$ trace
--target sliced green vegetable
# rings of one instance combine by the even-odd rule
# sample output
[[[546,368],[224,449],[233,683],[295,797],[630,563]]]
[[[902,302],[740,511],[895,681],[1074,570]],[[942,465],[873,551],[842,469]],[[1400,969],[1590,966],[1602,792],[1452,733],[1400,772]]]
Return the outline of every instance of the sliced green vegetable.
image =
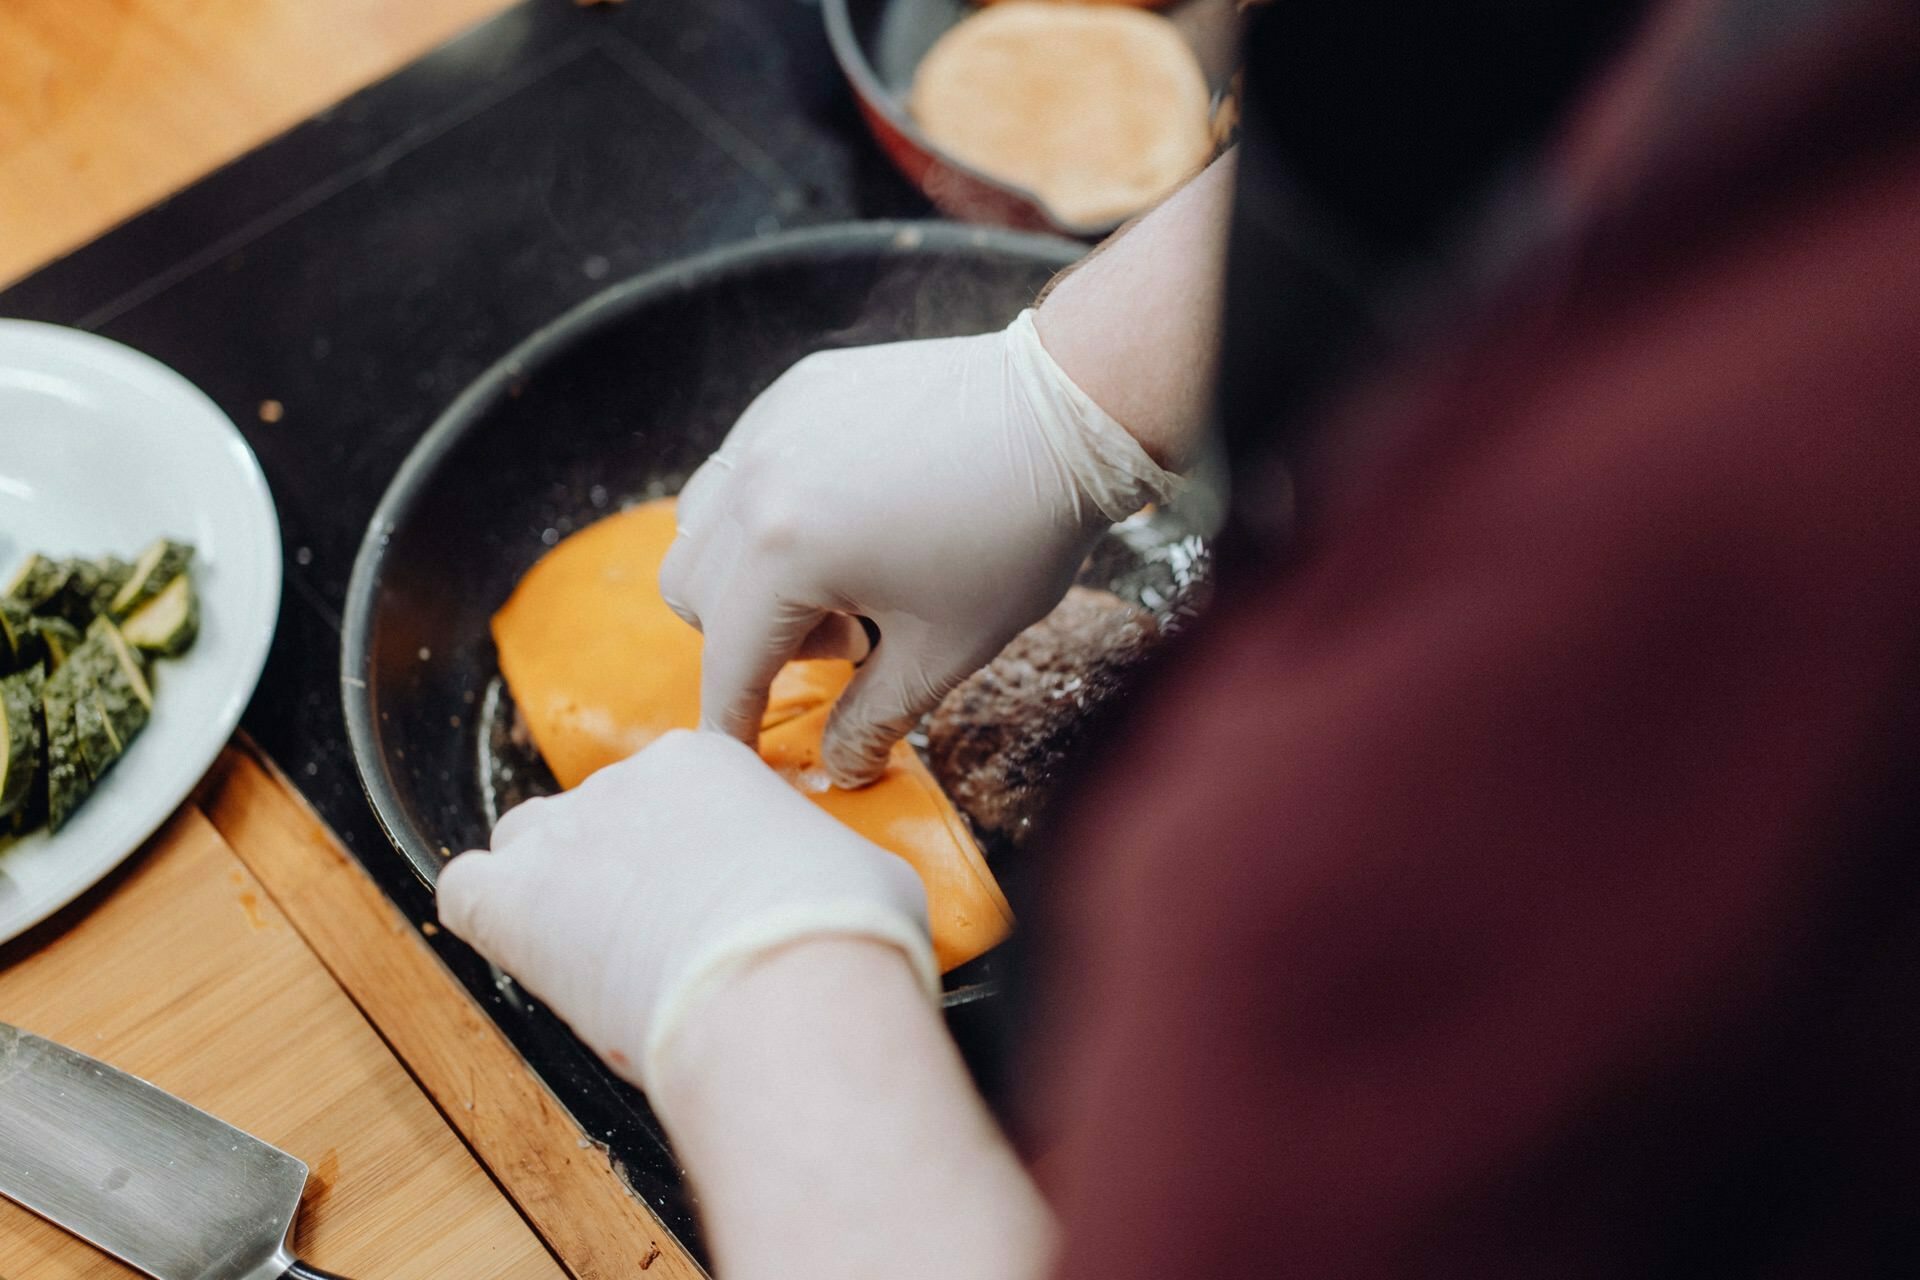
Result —
[[[123,679],[126,689],[149,713],[153,705],[153,695],[142,660],[128,643],[119,628],[105,617],[95,618],[87,633],[87,645],[103,645]]]
[[[95,558],[93,565],[98,574],[97,584],[91,597],[92,612],[96,614],[108,612],[111,601],[131,578],[134,567],[132,563],[111,554]]]
[[[0,680],[0,817],[8,816],[24,808],[32,794],[34,782],[39,773],[42,750],[39,670],[38,666]]]
[[[197,597],[193,589],[190,572],[183,571],[157,593],[154,597],[127,616],[121,626],[122,633],[131,644],[144,651],[170,657],[177,656],[189,648],[197,635],[199,620]]]
[[[77,669],[71,662],[47,682],[42,700],[46,749],[47,817],[49,829],[57,833],[80,806],[92,789],[92,779],[85,762],[79,739],[71,680],[61,676]]]
[[[58,593],[66,580],[66,569],[58,562],[37,553],[30,556],[10,580],[4,592],[6,597],[26,606],[30,610],[36,610]]]
[[[177,656],[195,642],[199,608],[189,570],[194,548],[164,538],[154,541],[133,564],[110,555],[91,559],[32,556],[13,574],[0,598],[0,842],[40,826],[60,830],[148,724],[155,696],[148,675],[147,654]]]
[[[65,662],[72,651],[81,645],[83,638],[81,632],[63,618],[51,617],[37,617],[32,620],[32,627],[43,643],[49,668],[56,669]]]
[[[156,540],[143,550],[133,567],[126,582],[110,600],[107,611],[114,618],[123,618],[157,594],[176,577],[187,569],[194,552],[193,546],[164,538]]]
[[[47,799],[46,770],[43,764],[37,770],[26,800],[8,816],[0,820],[0,847],[11,840],[21,837],[46,824],[47,818]]]
[[[151,715],[152,696],[138,659],[111,624],[102,619],[97,621],[88,642],[89,646],[99,646],[101,656],[88,662],[83,674],[91,679],[93,695],[119,748],[123,750],[146,725]]]
[[[136,665],[130,673],[122,658],[130,659],[123,646],[115,647],[110,624],[101,619],[68,665],[55,677],[66,682],[73,701],[75,726],[83,760],[96,784],[119,759],[150,718],[149,693]]]
[[[17,678],[25,681],[36,735],[36,766],[26,799],[5,820],[10,836],[17,837],[46,824],[48,808],[48,791],[46,757],[46,738],[42,700],[44,689],[43,668],[36,666],[17,674]]]
[[[88,772],[97,784],[122,754],[121,744],[110,728],[96,688],[82,681],[84,686],[74,690],[73,705],[74,723],[81,756]]]
[[[84,629],[96,614],[95,597],[100,587],[100,572],[97,566],[87,560],[72,559],[61,562],[67,573],[63,585],[57,594],[41,606],[39,612],[44,616],[58,616],[78,628]]]
[[[19,602],[9,598],[0,600],[0,674],[21,670],[37,662],[45,648],[33,624],[33,615]]]

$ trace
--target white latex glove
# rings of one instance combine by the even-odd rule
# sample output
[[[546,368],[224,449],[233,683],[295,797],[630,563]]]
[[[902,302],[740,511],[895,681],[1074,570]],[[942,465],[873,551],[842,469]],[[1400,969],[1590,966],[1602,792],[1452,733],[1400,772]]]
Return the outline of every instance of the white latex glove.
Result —
[[[1001,332],[971,337],[904,342],[818,353],[799,362],[756,399],[681,495],[681,531],[661,570],[661,590],[669,605],[703,632],[702,724],[750,743],[756,735],[773,675],[793,656],[859,656],[866,649],[854,616],[877,624],[879,643],[836,705],[823,742],[824,764],[838,785],[857,786],[879,776],[889,748],[949,691],[1060,600],[1099,533],[1149,502],[1168,498],[1180,479],[1157,466],[1128,432],[1074,385],[1043,348],[1028,311]]]
[[[717,734],[676,731],[560,796],[531,800],[505,814],[493,832],[491,852],[467,852],[446,865],[437,884],[440,921],[543,1000],[616,1070],[643,1088],[658,1074],[653,1064],[678,1025],[736,967],[773,948],[811,936],[843,933],[899,946],[936,1000],[940,983],[927,929],[924,887],[908,863],[857,835],[800,795],[741,743]]]

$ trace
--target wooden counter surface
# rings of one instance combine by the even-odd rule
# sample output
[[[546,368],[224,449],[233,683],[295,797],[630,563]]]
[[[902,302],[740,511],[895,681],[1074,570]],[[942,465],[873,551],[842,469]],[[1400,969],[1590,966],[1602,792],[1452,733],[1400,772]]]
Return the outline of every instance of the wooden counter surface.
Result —
[[[114,225],[405,63],[457,32],[507,7],[511,0],[7,0],[0,4],[0,286],[91,240]]]

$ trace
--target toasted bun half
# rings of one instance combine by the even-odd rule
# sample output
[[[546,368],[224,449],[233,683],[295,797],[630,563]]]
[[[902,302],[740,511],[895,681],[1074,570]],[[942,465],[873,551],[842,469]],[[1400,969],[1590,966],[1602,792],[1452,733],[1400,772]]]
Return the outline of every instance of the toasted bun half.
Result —
[[[1062,221],[1090,226],[1118,220],[1152,205],[1205,164],[1212,150],[1207,82],[1191,48],[1168,20],[1136,8],[1005,0],[967,18],[940,37],[916,69],[907,105],[929,141],[962,163],[1033,193]]]

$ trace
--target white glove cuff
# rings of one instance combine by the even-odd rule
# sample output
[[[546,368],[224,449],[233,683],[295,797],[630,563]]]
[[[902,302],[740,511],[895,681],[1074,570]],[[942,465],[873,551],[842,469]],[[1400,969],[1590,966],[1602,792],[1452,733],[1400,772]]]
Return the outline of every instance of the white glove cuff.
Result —
[[[663,992],[650,1023],[640,1064],[643,1085],[657,1080],[662,1053],[691,1012],[728,978],[752,960],[782,945],[817,936],[854,936],[893,945],[904,954],[930,1000],[937,1003],[942,992],[939,970],[925,925],[889,904],[861,899],[784,904],[747,917],[699,951]]]
[[[1157,465],[1128,430],[1080,389],[1046,350],[1034,325],[1034,309],[1027,309],[1007,327],[1007,346],[1015,380],[1032,398],[1036,421],[1052,452],[1069,469],[1080,490],[1108,522],[1123,521],[1150,501],[1163,503],[1172,499],[1185,487],[1186,479]]]

